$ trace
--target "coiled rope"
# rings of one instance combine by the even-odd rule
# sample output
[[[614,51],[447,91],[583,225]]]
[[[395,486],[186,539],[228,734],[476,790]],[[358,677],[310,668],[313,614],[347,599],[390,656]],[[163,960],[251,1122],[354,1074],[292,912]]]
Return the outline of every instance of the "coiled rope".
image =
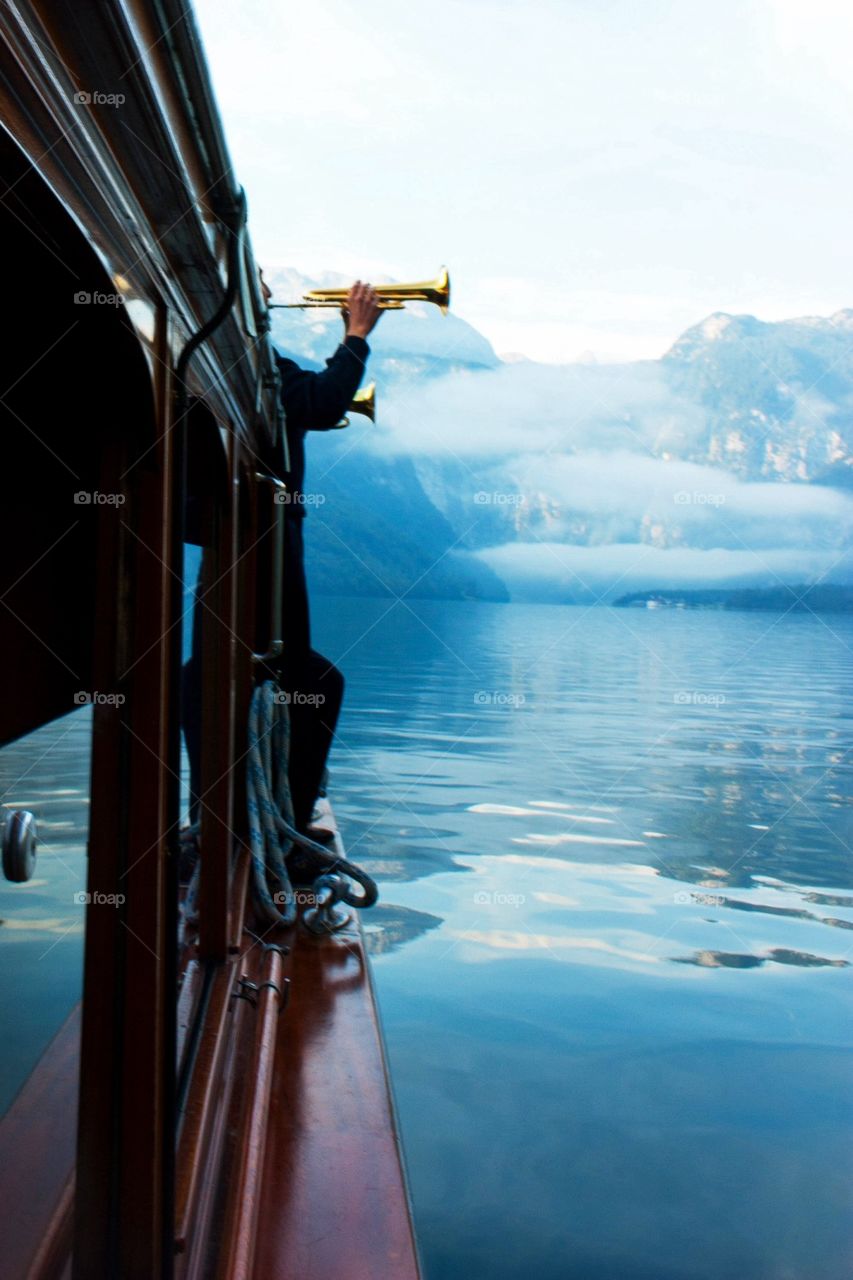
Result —
[[[287,701],[271,679],[259,685],[253,691],[249,716],[249,747],[247,784],[250,845],[256,908],[268,923],[275,925],[293,925],[297,915],[297,900],[286,866],[286,857],[295,844],[311,852],[323,864],[324,873],[337,872],[362,887],[360,894],[349,888],[342,898],[348,905],[364,909],[374,905],[378,897],[377,885],[364,871],[296,830],[288,779],[290,723]]]

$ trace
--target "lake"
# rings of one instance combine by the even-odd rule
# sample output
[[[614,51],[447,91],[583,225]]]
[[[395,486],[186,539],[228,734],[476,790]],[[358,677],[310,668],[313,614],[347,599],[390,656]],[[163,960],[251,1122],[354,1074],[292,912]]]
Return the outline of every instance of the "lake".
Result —
[[[347,700],[333,759],[331,793],[350,853],[380,880],[381,904],[365,914],[427,1280],[516,1280],[528,1273],[550,1280],[840,1280],[853,1272],[853,1094],[851,792],[851,618],[836,616],[322,599],[314,604],[314,641],[348,676]],[[25,886],[0,885],[0,939],[6,979],[0,1000],[4,1105],[77,994],[83,913],[73,897],[83,886],[89,710],[85,709],[0,753],[3,803],[33,808],[44,836],[36,880]]]
[[[853,1156],[851,772],[851,620],[828,616],[402,602],[321,600],[314,605],[315,642],[348,673],[346,709],[333,762],[332,789],[350,853],[381,879],[382,905],[366,914],[427,1280],[515,1280],[530,1273],[544,1280],[839,1280],[853,1273]]]

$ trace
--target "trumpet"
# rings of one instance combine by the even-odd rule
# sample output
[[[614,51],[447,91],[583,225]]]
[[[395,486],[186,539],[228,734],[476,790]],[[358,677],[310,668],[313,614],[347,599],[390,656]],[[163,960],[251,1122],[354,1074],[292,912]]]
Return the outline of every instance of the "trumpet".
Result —
[[[350,407],[350,411],[368,417],[370,421],[375,423],[376,403],[376,382],[371,382],[368,386],[356,392]]]
[[[376,382],[371,382],[368,386],[357,392],[350,405],[348,412],[366,416],[371,422],[375,422],[376,404]],[[335,425],[335,429],[342,429],[350,425],[349,418],[345,416]]]
[[[375,288],[381,310],[403,310],[406,301],[424,301],[438,306],[443,314],[447,314],[450,303],[450,283],[447,267],[442,267],[436,278],[432,280],[401,284],[380,285]],[[345,288],[311,289],[304,294],[301,302],[286,304],[271,304],[286,309],[307,309],[327,307],[345,308],[349,289]]]

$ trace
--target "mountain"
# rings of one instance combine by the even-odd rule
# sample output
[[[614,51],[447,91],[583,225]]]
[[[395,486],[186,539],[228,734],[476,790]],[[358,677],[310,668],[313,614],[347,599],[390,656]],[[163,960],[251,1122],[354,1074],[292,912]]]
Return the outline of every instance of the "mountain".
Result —
[[[387,316],[371,338],[370,377],[377,382],[377,424],[355,417],[347,431],[318,434],[310,440],[308,486],[318,492],[307,528],[309,575],[314,591],[565,602],[612,600],[633,591],[734,588],[740,590],[853,580],[850,550],[853,539],[853,312],[772,323],[718,312],[687,331],[660,360],[621,365],[546,365],[498,357],[482,335],[458,318],[418,303]],[[276,311],[273,332],[280,349],[316,368],[334,347],[341,322],[335,313]],[[292,271],[270,277],[278,299],[298,297],[310,283],[341,283],[340,276],[309,283]]]
[[[682,397],[705,410],[705,428],[699,441],[685,442],[684,457],[722,467],[743,478],[819,482],[851,487],[853,476],[853,310],[842,310],[827,319],[812,317],[766,324],[750,316],[716,313],[681,336],[662,360],[668,382]]]

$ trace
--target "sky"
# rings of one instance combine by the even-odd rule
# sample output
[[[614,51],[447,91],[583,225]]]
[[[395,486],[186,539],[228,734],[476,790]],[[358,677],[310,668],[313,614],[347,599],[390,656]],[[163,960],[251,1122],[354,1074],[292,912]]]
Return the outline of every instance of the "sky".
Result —
[[[853,303],[851,254],[853,77],[853,7],[848,0],[530,0],[437,0],[419,5],[380,0],[239,0],[196,0],[196,10],[238,178],[248,193],[255,256],[270,268],[291,266],[309,274],[331,269],[366,278],[424,279],[446,262],[451,272],[454,311],[486,334],[498,352],[551,363],[641,359],[660,356],[684,330],[713,311],[746,312],[771,320],[806,314],[828,315]]]

